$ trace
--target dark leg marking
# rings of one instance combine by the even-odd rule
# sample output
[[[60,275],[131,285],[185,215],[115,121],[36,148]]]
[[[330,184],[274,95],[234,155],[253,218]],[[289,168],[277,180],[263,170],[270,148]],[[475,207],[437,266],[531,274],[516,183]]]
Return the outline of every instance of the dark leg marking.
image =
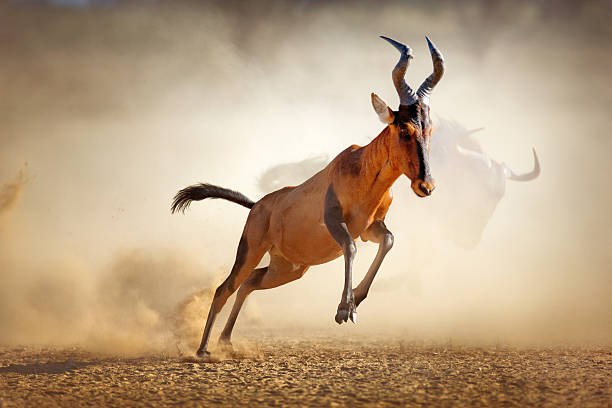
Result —
[[[240,240],[238,247],[235,261],[230,274],[220,286],[216,290],[209,312],[206,323],[201,342],[196,354],[201,357],[202,357],[209,353],[207,350],[208,343],[210,338],[211,331],[217,315],[226,302],[228,297],[237,289],[237,287],[241,282],[236,285],[236,279],[238,274],[243,267],[249,250],[246,237],[243,235]]]
[[[235,260],[230,276],[226,280],[230,288],[233,288],[233,290],[237,290],[234,288],[235,280],[235,274],[241,269],[245,262],[246,257],[248,250],[248,243],[246,238],[243,234],[240,239]],[[220,286],[217,290],[219,290]]]
[[[342,295],[335,319],[338,324],[345,322],[350,318],[354,323],[356,319],[356,308],[352,286],[352,265],[354,257],[356,253],[356,246],[343,217],[343,210],[332,185],[327,190],[325,201],[324,221],[327,228],[331,235],[343,250],[345,262],[345,281]]]
[[[268,267],[255,269],[243,283],[238,290],[237,296],[225,326],[219,338],[219,342],[231,346],[231,334],[237,318],[243,304],[246,298],[251,292],[255,288],[259,286],[264,276],[268,271]]]

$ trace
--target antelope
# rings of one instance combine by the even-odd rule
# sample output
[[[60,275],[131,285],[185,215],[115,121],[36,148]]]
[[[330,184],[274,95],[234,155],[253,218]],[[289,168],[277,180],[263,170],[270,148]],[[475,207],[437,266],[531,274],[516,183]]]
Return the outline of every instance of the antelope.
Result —
[[[375,276],[394,241],[393,234],[387,229],[384,220],[392,201],[391,186],[404,173],[411,181],[411,188],[418,197],[429,197],[435,188],[429,165],[430,138],[432,130],[429,105],[431,93],[444,74],[444,57],[434,44],[426,37],[433,63],[433,73],[426,78],[415,93],[403,78],[412,57],[412,48],[386,37],[380,36],[400,51],[400,59],[392,71],[392,79],[400,100],[399,108],[394,112],[377,94],[371,93],[372,105],[379,118],[386,126],[378,136],[365,146],[352,145],[340,153],[323,169],[301,184],[277,190],[254,202],[239,192],[205,183],[188,186],[177,193],[171,206],[172,213],[186,210],[191,202],[211,198],[222,198],[250,209],[238,246],[234,264],[228,277],[217,287],[211,304],[197,356],[203,358],[211,354],[207,350],[212,328],[219,313],[231,295],[238,289],[236,299],[227,322],[220,336],[219,343],[231,347],[231,334],[242,305],[249,294],[256,290],[275,288],[301,278],[310,267],[344,256],[344,286],[335,317],[338,325],[349,320],[356,324],[356,309],[366,297]],[[355,241],[358,237],[378,244],[378,251],[363,280],[353,289],[352,284],[352,266],[356,251]],[[271,257],[268,267],[255,269],[266,253]]]
[[[444,189],[436,191],[437,199],[429,204],[427,210],[428,226],[438,221],[444,232],[441,236],[447,238],[459,247],[466,249],[474,249],[480,242],[484,232],[499,203],[505,195],[507,180],[522,182],[537,179],[540,173],[540,163],[535,149],[533,149],[533,169],[528,172],[518,174],[506,164],[498,161],[485,154],[479,142],[473,135],[484,128],[470,130],[454,122],[439,118],[431,139],[431,165],[436,168],[437,180],[444,184]],[[259,190],[265,193],[275,190],[282,186],[300,182],[327,165],[330,159],[325,155],[320,155],[297,162],[279,164],[268,169],[258,179]]]

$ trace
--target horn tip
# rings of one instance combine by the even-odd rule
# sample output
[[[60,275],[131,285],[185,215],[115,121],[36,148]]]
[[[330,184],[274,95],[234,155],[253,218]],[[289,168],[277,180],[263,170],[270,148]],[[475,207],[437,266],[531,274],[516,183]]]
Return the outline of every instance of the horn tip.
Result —
[[[403,56],[407,56],[410,60],[412,57],[412,49],[406,45],[397,41],[394,40],[388,37],[380,35],[379,37],[385,40],[395,47]]]
[[[435,46],[431,40],[430,40],[428,36],[425,37],[430,51],[432,54],[436,52],[437,51]]]
[[[392,45],[397,48],[399,43],[392,39],[388,37],[381,35],[379,37],[384,40],[388,42]]]

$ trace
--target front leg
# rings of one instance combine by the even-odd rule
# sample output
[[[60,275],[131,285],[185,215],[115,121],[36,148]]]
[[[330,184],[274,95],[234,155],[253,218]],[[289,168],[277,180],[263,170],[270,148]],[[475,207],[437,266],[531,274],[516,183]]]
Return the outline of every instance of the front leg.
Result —
[[[345,261],[345,278],[343,291],[340,303],[334,320],[339,324],[346,321],[350,318],[355,324],[356,318],[356,308],[352,286],[352,265],[354,257],[356,253],[356,246],[354,240],[349,232],[343,216],[343,209],[331,184],[327,191],[325,199],[324,220],[326,226],[331,235],[340,246],[343,252]]]
[[[393,235],[386,227],[382,220],[375,220],[362,236],[362,239],[379,243],[379,248],[376,256],[367,273],[362,281],[354,290],[355,302],[357,306],[366,298],[374,278],[386,255],[393,246]]]

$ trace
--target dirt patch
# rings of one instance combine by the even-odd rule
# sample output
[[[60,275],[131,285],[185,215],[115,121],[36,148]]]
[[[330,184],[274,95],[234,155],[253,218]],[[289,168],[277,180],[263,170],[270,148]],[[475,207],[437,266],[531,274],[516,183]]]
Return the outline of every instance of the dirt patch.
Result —
[[[240,350],[233,355],[227,354],[215,363],[203,363],[184,357],[153,356],[140,358],[102,357],[77,349],[21,348],[0,348],[0,407],[39,406],[272,406],[287,405],[310,406],[573,406],[610,406],[612,402],[612,347],[594,348],[516,348],[501,346],[484,347],[416,344],[395,340],[373,341],[331,338],[300,340],[296,338],[267,338],[258,342],[257,352]]]

